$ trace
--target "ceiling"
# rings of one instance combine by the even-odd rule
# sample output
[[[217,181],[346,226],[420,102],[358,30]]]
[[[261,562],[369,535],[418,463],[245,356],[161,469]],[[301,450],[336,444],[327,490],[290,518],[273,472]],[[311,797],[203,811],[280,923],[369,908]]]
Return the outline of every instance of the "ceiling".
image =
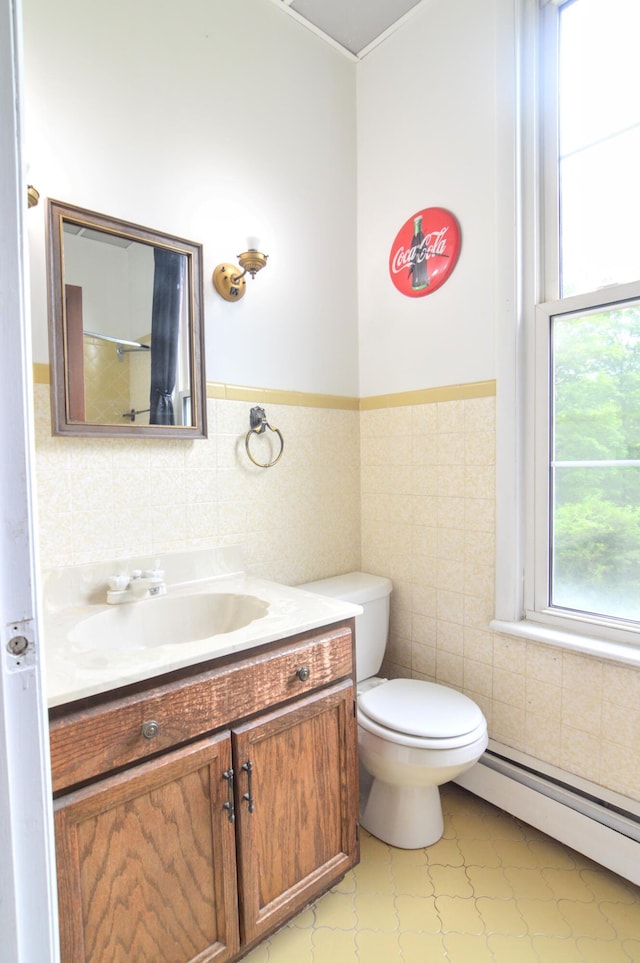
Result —
[[[371,46],[381,41],[389,31],[426,0],[275,0],[281,8],[325,38],[333,41],[356,57],[362,57]]]

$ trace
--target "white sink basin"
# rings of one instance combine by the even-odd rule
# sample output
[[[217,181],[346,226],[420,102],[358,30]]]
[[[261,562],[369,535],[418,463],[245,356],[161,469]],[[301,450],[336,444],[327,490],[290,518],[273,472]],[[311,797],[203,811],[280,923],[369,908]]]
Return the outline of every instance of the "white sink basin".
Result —
[[[122,604],[88,617],[77,623],[69,634],[69,639],[80,652],[107,652],[142,649],[193,642],[236,631],[265,616],[269,608],[269,603],[254,595],[218,592],[175,596],[167,596]]]
[[[119,563],[107,563],[50,571],[45,588],[44,613],[47,652],[46,665],[47,700],[50,708],[160,676],[180,669],[275,642],[361,614],[360,606],[230,570],[217,571],[218,556],[213,560],[207,550],[167,558],[167,595],[114,605],[95,602],[103,598],[106,581]],[[149,567],[149,558],[137,558],[128,561],[128,569]],[[215,571],[210,578],[201,577],[204,563]]]

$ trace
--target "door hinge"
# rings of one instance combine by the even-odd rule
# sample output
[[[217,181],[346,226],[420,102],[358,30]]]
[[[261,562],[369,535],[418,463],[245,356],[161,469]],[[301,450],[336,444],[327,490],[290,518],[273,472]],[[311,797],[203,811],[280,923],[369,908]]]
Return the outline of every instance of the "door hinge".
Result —
[[[9,671],[21,671],[33,667],[36,661],[36,649],[34,623],[34,619],[25,619],[7,623],[4,628],[4,647],[6,665]]]

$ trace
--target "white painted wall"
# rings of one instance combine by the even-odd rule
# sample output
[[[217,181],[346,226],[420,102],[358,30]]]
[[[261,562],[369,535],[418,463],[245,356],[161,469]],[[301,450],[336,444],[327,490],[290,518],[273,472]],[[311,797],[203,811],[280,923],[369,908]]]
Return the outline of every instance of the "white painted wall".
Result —
[[[503,155],[512,163],[512,143],[504,141],[501,90],[512,94],[501,73],[503,30],[514,0],[433,0],[357,65],[263,0],[189,0],[187,7],[165,0],[99,0],[88,5],[81,0],[24,0],[28,159],[31,180],[46,195],[178,234],[204,244],[207,379],[214,381],[329,393],[369,395],[495,378],[494,326],[502,291],[496,284],[505,250],[513,249],[513,220],[501,221]],[[405,298],[392,286],[387,267],[390,246],[400,226],[414,211],[431,206],[449,207],[462,223],[462,254],[453,275],[441,289],[420,299]],[[242,250],[246,233],[258,233],[271,259],[240,304],[228,305],[215,294],[209,280],[213,267]],[[47,360],[43,204],[31,227],[35,361]]]
[[[84,330],[133,341],[150,332],[152,312],[154,263],[153,249],[150,245],[136,244],[123,248],[69,233],[64,234],[65,280],[67,284],[82,286],[82,313]]]
[[[358,395],[356,271],[356,135],[355,64],[264,0],[91,0],[24,0],[27,155],[31,181],[46,196],[176,234],[204,245],[207,380],[237,384],[350,395]],[[226,304],[214,291],[209,278],[216,263],[232,260],[244,247],[247,233],[260,235],[269,266],[252,282],[241,304]],[[30,226],[35,361],[48,360],[44,260],[44,207],[42,203]]]
[[[511,233],[504,238],[497,205],[506,185],[498,183],[498,151],[508,150],[512,164],[511,142],[503,139],[501,112],[504,106],[497,98],[496,77],[502,54],[498,42],[513,43],[511,33],[503,38],[503,27],[511,15],[511,0],[431,0],[410,21],[365,58],[358,68],[358,269],[361,395],[365,396],[490,379],[495,378],[494,327],[497,299],[495,284],[500,244],[513,247],[513,222],[508,223]],[[397,292],[389,277],[388,260],[392,243],[400,227],[415,211],[434,206],[449,208],[457,217],[462,227],[462,250],[457,266],[444,286],[423,298],[409,298]]]

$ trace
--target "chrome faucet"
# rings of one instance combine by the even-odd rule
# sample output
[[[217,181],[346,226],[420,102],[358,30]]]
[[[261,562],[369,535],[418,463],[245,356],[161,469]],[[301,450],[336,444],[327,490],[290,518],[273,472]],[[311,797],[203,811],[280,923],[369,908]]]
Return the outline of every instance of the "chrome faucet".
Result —
[[[106,601],[110,604],[117,604],[165,595],[167,590],[163,571],[156,567],[155,569],[143,571],[139,569],[133,570],[130,575],[116,575],[109,578]]]

